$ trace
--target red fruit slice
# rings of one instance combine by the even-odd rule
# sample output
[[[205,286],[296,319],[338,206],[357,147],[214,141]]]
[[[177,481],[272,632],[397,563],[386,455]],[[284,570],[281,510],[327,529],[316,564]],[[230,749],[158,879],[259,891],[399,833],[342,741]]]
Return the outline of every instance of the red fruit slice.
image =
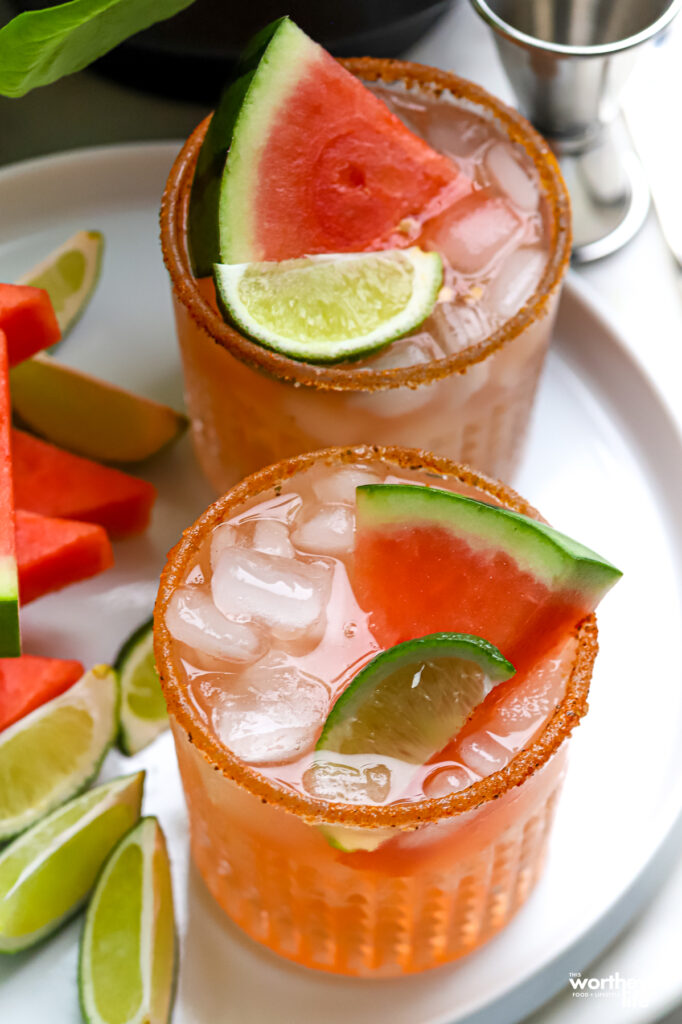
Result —
[[[233,99],[227,94],[225,104],[238,111],[220,188],[220,262],[231,263],[283,260],[309,254],[401,247],[411,243],[423,221],[471,190],[471,182],[448,160],[407,129],[387,106],[288,19],[280,20],[245,92],[242,79],[235,83]],[[407,233],[398,228],[407,218],[416,222]],[[220,117],[229,123],[229,110],[220,110]]]
[[[101,526],[62,519],[46,517],[29,512],[16,510],[16,535],[20,601],[25,604],[43,595],[95,575],[109,568],[113,563],[113,555],[110,542],[105,531]]]
[[[9,360],[9,365],[13,366],[27,359],[37,352],[58,342],[61,336],[60,328],[47,291],[31,286],[0,283],[0,329],[4,331],[7,337]]]
[[[0,657],[14,657],[20,654],[20,641],[18,603],[18,590],[12,474],[10,450],[10,430],[11,418],[7,343],[5,334],[0,329]]]
[[[111,536],[119,538],[140,532],[148,525],[157,490],[152,484],[96,462],[72,454],[19,430],[12,430],[12,465],[16,506],[21,509],[43,515],[100,524]]]
[[[400,485],[370,485],[357,489],[357,522],[354,565],[356,595],[362,607],[371,612],[372,630],[383,647],[436,632],[454,631],[482,636],[495,645],[517,669],[517,678],[571,633],[579,621],[592,611],[621,574],[619,570],[588,549],[546,525],[519,514],[440,489]]]
[[[24,655],[20,657],[0,659],[0,730],[4,729],[30,712],[63,692],[80,679],[84,672],[83,666],[79,661]]]

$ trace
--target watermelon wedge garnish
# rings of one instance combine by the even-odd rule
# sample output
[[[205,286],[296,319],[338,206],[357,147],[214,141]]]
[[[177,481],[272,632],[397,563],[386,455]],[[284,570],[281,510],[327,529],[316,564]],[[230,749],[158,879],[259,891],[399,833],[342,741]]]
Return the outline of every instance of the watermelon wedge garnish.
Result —
[[[481,635],[494,644],[521,674],[568,636],[622,575],[620,571],[592,551],[550,527],[525,516],[441,489],[398,485],[370,485],[357,488],[357,525],[354,562],[354,586],[360,605],[371,613],[371,628],[384,648],[430,633],[453,631]]]
[[[83,665],[77,661],[26,655],[20,657],[0,659],[0,730],[4,729],[48,701],[59,695],[83,676],[84,672]]]
[[[47,291],[38,287],[5,283],[0,283],[0,329],[6,334],[8,350],[9,365],[14,366],[30,357],[36,353],[57,343],[61,337],[61,331]]]
[[[284,17],[262,32],[250,45],[232,87],[224,94],[200,154],[190,208],[190,248],[198,277],[210,273],[213,262],[242,263],[297,258],[305,255],[395,248],[412,244],[420,223],[471,191],[471,183],[448,158],[434,151],[399,120],[385,104],[291,21]],[[224,164],[218,199],[215,177]],[[400,226],[409,219],[414,231],[401,231]],[[216,251],[215,223],[219,228],[219,257]]]
[[[93,576],[109,568],[113,563],[111,544],[105,530],[98,525],[44,516],[21,510],[16,511],[16,539],[20,597],[22,605],[44,595]]]
[[[0,657],[15,657],[20,654],[20,643],[18,599],[18,580],[15,535],[15,514],[10,447],[11,412],[9,386],[8,345],[4,332],[0,329]]]
[[[14,489],[17,508],[45,516],[76,520],[102,525],[111,536],[119,538],[140,532],[148,525],[157,490],[152,484],[117,470],[73,454],[47,442],[15,429],[11,434]]]

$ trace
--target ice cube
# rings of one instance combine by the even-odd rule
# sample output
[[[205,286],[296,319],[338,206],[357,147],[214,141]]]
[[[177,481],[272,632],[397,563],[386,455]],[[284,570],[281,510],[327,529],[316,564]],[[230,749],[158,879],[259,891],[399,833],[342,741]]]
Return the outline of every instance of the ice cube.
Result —
[[[486,309],[480,302],[441,303],[436,306],[429,320],[432,331],[438,337],[441,347],[446,351],[453,354],[485,339],[491,332],[491,326]]]
[[[277,662],[276,656],[269,656],[242,674],[232,688],[223,694],[212,714],[212,724],[222,743],[243,760],[253,765],[291,761],[312,748],[328,714],[330,699],[327,688],[324,683],[292,666]]]
[[[502,248],[522,230],[522,221],[503,197],[493,195],[489,189],[481,189],[459,201],[430,222],[423,236],[425,244],[443,254],[451,266],[463,273],[472,274],[480,272],[490,264]]]
[[[200,563],[196,563],[187,574],[184,582],[189,585],[199,585],[206,582],[203,570]]]
[[[237,542],[237,530],[231,525],[227,523],[221,523],[213,529],[211,536],[210,549],[210,558],[211,570],[214,571],[217,562],[224,549],[233,547]]]
[[[515,156],[510,145],[503,143],[497,143],[491,147],[486,156],[486,165],[491,178],[501,191],[505,193],[512,202],[522,210],[533,211],[539,206],[539,189],[523,168]]]
[[[537,287],[547,262],[547,253],[537,248],[522,247],[507,256],[485,293],[484,300],[485,307],[494,316],[499,317],[499,322],[504,322],[512,316],[521,308]]]
[[[477,737],[471,736],[461,741],[459,745],[459,757],[465,766],[483,778],[505,767],[512,756],[510,752],[490,734],[483,733]]]
[[[432,385],[424,385],[414,388],[403,386],[369,392],[358,392],[348,400],[351,404],[377,416],[384,418],[400,417],[416,411],[427,405],[433,398],[434,394]],[[431,333],[421,331],[420,333],[394,342],[371,361],[367,363],[367,368],[379,370],[411,366],[423,365],[445,357],[445,353]]]
[[[396,340],[377,354],[363,362],[363,367],[374,370],[381,370],[422,365],[443,358],[445,354],[436,341],[428,331],[423,331],[405,338]]]
[[[316,496],[321,502],[333,504],[339,503],[348,504],[354,506],[356,499],[356,490],[357,486],[381,483],[382,477],[373,468],[360,464],[342,466],[340,469],[328,470],[314,480],[313,489]]]
[[[459,764],[452,764],[445,767],[440,767],[426,778],[423,784],[424,795],[428,798],[439,798],[464,789],[478,779],[479,775]]]
[[[289,536],[289,527],[284,523],[274,519],[262,518],[255,521],[252,537],[252,547],[256,550],[268,554],[288,558],[294,557],[295,552]]]
[[[186,586],[175,590],[169,603],[166,615],[166,624],[172,636],[178,641],[209,657],[238,664],[254,662],[265,653],[265,642],[259,630],[252,624],[237,622],[226,619],[216,607],[208,591],[202,587]]]
[[[335,556],[341,556],[349,553],[353,549],[355,519],[354,512],[345,505],[325,505],[300,521],[295,527],[292,533],[293,540],[298,548],[311,553]]]
[[[331,582],[330,566],[318,563],[309,563],[237,547],[224,549],[214,567],[211,588],[214,602],[219,610],[227,617],[253,620],[266,626],[276,638],[291,639],[319,633],[323,629]]]
[[[489,141],[490,135],[490,124],[478,116],[459,113],[455,107],[456,117],[443,116],[441,103],[440,102],[419,132],[433,149],[452,157],[470,157]]]
[[[349,803],[367,803],[380,804],[385,802],[390,794],[391,784],[391,772],[386,764],[352,765],[325,759],[318,760],[303,773],[302,780],[303,786],[309,794],[320,799]]]

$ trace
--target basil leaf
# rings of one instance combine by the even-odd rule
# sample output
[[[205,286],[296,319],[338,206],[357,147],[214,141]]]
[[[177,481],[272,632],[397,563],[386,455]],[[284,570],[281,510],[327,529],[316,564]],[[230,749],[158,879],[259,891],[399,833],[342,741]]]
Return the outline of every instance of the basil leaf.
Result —
[[[66,75],[79,71],[132,35],[159,21],[170,17],[191,4],[194,0],[72,0],[48,9],[21,13],[0,29],[0,96],[19,97],[37,87],[49,84]]]

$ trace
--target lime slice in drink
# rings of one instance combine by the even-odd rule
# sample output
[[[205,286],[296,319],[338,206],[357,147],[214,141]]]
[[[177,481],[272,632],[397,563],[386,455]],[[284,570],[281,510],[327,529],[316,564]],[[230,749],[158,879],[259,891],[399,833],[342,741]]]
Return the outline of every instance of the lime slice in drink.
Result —
[[[439,254],[412,248],[365,253],[326,254],[285,261],[247,264],[215,264],[214,271],[218,300],[224,315],[248,336],[266,346],[298,360],[324,363],[359,357],[382,347],[415,329],[432,312],[442,281],[442,264]]]
[[[437,633],[400,644],[379,654],[362,669],[336,702],[327,719],[316,748],[344,754],[376,754],[418,765],[424,764],[458,732],[473,710],[496,684],[511,677],[516,671],[495,647],[482,638],[466,634]]]
[[[114,739],[118,724],[118,686],[115,671],[101,664],[88,672],[67,691],[43,705],[0,733],[0,841],[16,835],[84,788],[96,776],[103,758]]]
[[[144,780],[144,771],[109,782],[74,799],[51,813],[5,848],[0,855],[0,953],[14,953],[34,945],[50,934],[79,909],[92,888],[104,861],[120,838],[128,832],[139,818]]]
[[[364,755],[387,775],[394,760],[413,765],[423,765],[456,735],[470,715],[495,685],[513,676],[515,669],[492,644],[477,636],[452,633],[437,633],[403,643],[380,653],[360,671],[332,708],[316,747],[319,770],[341,769],[344,755]],[[330,844],[343,851],[372,850],[392,834],[389,830],[323,826],[321,830]],[[354,785],[355,769],[351,760],[347,802],[360,802],[362,794],[351,790],[367,785],[359,771]],[[338,754],[342,764],[334,764]]]
[[[98,231],[83,230],[78,232],[49,254],[38,264],[21,277],[18,283],[43,288],[48,292],[62,333],[62,341],[83,313],[94,291],[100,275],[104,243],[103,235]]]
[[[126,755],[133,755],[148,745],[157,735],[168,727],[168,720],[166,706],[154,660],[152,627],[154,622],[150,619],[137,629],[129,638],[119,652],[115,664],[119,676],[121,697],[119,746]]]
[[[170,867],[163,833],[155,818],[149,817],[141,820],[118,844],[102,871],[88,909],[81,940],[79,977],[81,1005],[85,1019],[91,1024],[160,1024],[169,1020],[174,992],[176,947]]]

